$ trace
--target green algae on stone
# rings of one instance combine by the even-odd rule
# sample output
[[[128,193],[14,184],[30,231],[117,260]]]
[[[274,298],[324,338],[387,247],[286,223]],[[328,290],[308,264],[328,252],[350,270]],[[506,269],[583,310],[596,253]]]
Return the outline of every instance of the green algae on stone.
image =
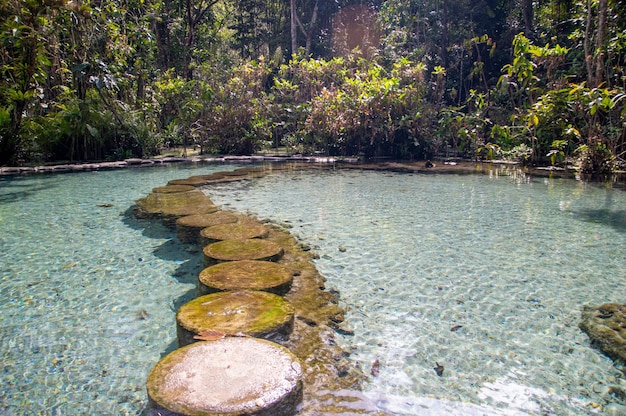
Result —
[[[199,190],[195,189],[194,190],[185,192],[165,193],[151,193],[148,196],[137,201],[137,208],[134,214],[139,218],[161,218],[167,226],[174,226],[177,219],[182,216],[197,214],[204,214],[216,212],[218,209],[206,195]]]
[[[283,342],[287,339],[293,327],[294,309],[286,300],[275,294],[259,291],[242,290],[221,292],[201,296],[183,305],[178,311],[176,316],[178,340],[180,347],[195,342],[194,336],[210,330],[222,332],[226,335],[242,335],[263,338]]]
[[[207,342],[198,342],[176,350],[164,357],[153,367],[148,376],[147,385],[149,408],[158,414],[162,412],[170,416],[214,415],[225,416],[291,416],[297,414],[297,408],[302,399],[302,367],[297,357],[287,349],[278,344],[261,339],[241,337],[235,338],[229,337],[217,341]]]
[[[265,238],[268,234],[268,228],[262,224],[245,221],[243,222],[220,224],[208,227],[201,230],[200,234],[201,240],[204,244],[208,244],[219,241],[228,240],[243,240],[257,238]]]
[[[584,306],[580,328],[587,333],[593,344],[597,346],[600,350],[613,359],[626,362],[626,305],[611,303],[607,303],[598,307]]]
[[[153,188],[152,192],[157,193],[171,193],[184,192],[191,191],[195,189],[195,187],[190,185],[165,185],[167,186],[162,186],[154,188]]]
[[[198,214],[181,217],[177,219],[176,223],[177,235],[180,241],[190,243],[201,243],[203,246],[200,236],[200,231],[205,228],[221,224],[233,223],[238,221],[239,217],[235,214],[231,212],[219,210],[215,212],[207,214]]]
[[[177,179],[168,181],[168,185],[183,185],[188,186],[201,187],[206,185],[210,182],[204,179],[197,177],[189,177],[191,178],[181,179]]]
[[[262,239],[249,239],[245,240],[226,240],[210,244],[203,249],[205,266],[210,266],[225,261],[248,260],[259,260],[276,261],[280,259],[284,252],[283,248],[275,242],[269,241]]]
[[[293,271],[287,266],[272,262],[253,260],[236,261],[219,263],[213,266],[206,268],[200,272],[198,290],[201,295],[226,290],[241,290],[245,289],[266,291],[280,295],[287,293],[291,286],[293,279]]]

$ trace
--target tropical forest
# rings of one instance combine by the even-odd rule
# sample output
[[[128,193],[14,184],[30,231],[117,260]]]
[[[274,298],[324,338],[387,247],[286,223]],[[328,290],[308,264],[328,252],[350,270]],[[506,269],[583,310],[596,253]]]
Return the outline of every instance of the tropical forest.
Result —
[[[281,150],[289,153],[415,160],[462,158],[473,160],[508,160],[528,165],[574,167],[582,172],[603,173],[624,169],[626,157],[626,2],[620,0],[180,0],[3,0],[0,4],[0,166],[154,157],[169,149],[194,150],[203,154],[243,155]]]

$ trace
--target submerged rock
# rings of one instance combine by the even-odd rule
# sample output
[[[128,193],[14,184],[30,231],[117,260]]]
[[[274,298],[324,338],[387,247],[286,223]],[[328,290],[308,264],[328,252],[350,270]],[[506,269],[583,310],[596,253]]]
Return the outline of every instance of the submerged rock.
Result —
[[[585,306],[583,310],[582,319],[579,327],[588,334],[593,344],[612,359],[626,362],[626,305],[622,305],[614,303],[608,303],[597,307]]]

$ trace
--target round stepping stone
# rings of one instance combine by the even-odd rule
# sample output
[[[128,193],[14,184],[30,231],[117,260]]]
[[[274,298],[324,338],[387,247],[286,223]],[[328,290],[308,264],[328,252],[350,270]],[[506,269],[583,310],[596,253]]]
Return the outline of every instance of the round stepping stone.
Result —
[[[168,186],[164,186],[153,188],[152,192],[157,193],[170,193],[183,192],[190,191],[195,189],[195,187],[190,185],[166,185]]]
[[[185,192],[163,193],[151,193],[148,196],[137,201],[138,210],[135,211],[136,216],[140,218],[162,218],[166,226],[175,226],[175,221],[182,216],[197,214],[204,214],[216,212],[218,209],[207,196],[198,189]]]
[[[147,387],[150,409],[173,416],[183,415],[258,416],[290,416],[296,414],[296,408],[302,399],[302,367],[297,357],[287,349],[269,341],[253,338],[235,338],[229,337],[216,341],[195,343],[176,350],[160,360],[151,371],[147,380]]]
[[[191,178],[183,179],[177,179],[168,181],[168,185],[186,185],[196,187],[200,187],[208,184],[210,182],[200,177],[189,177]]]
[[[257,238],[264,238],[268,236],[269,232],[268,228],[262,224],[248,221],[244,221],[242,222],[221,224],[208,227],[201,230],[200,237],[203,245],[210,244],[218,241],[229,240],[241,240]]]
[[[255,290],[261,290],[282,295],[288,292],[291,286],[293,279],[293,271],[289,268],[283,265],[272,262],[252,260],[243,260],[220,263],[202,270],[199,275],[199,284],[198,288],[201,295],[220,291],[233,290],[242,290],[246,289]]]
[[[201,242],[200,237],[200,231],[205,228],[221,224],[238,222],[238,217],[233,213],[226,211],[218,211],[210,214],[200,214],[185,216],[180,218],[176,221],[177,235],[182,242],[193,243]]]
[[[278,261],[282,256],[284,252],[283,248],[275,242],[262,239],[249,239],[245,240],[227,240],[213,243],[203,248],[205,268],[221,262],[243,260],[255,260]]]
[[[208,336],[210,340],[229,335],[242,335],[268,339],[284,343],[293,329],[294,309],[283,297],[268,292],[244,290],[233,292],[220,292],[201,296],[183,305],[176,314],[178,342],[180,346],[187,345]]]

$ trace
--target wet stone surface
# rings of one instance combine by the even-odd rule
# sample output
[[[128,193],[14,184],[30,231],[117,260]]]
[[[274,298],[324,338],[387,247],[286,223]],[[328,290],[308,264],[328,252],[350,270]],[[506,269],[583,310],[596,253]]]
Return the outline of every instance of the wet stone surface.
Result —
[[[589,336],[593,344],[613,359],[626,363],[626,305],[612,303],[608,303],[597,307],[588,306],[584,307],[580,326]]]

